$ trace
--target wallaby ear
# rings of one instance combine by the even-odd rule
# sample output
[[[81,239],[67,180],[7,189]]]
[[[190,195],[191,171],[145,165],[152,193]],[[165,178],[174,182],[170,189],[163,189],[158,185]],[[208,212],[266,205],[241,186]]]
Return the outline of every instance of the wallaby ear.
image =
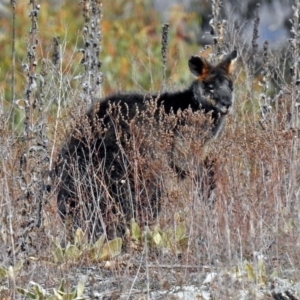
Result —
[[[198,56],[191,56],[191,57],[189,60],[189,68],[192,74],[199,78],[200,80],[204,80],[207,75],[209,74],[211,67],[211,66],[205,59]]]
[[[227,74],[230,75],[233,73],[235,64],[237,57],[237,50],[234,50],[224,58],[217,66],[223,69],[224,69]]]

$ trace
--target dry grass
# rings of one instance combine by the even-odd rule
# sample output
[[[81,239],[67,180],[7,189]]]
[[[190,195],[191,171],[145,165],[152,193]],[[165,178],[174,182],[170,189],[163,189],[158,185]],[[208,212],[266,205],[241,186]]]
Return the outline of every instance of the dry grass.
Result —
[[[7,115],[0,111],[0,262],[0,299],[18,299],[17,287],[30,288],[30,282],[37,282],[46,289],[57,288],[64,278],[68,289],[75,286],[82,275],[86,276],[86,293],[95,300],[97,292],[100,299],[173,299],[172,288],[193,286],[204,299],[268,299],[294,288],[288,299],[298,299],[300,287],[288,281],[298,282],[300,275],[299,246],[299,175],[298,98],[299,88],[295,69],[290,84],[286,78],[284,66],[279,64],[279,53],[270,53],[266,47],[265,52],[269,60],[264,60],[262,69],[271,71],[255,78],[254,71],[256,52],[250,67],[246,64],[249,52],[243,44],[237,44],[240,56],[235,87],[236,101],[234,109],[223,135],[204,149],[205,132],[198,130],[203,127],[203,115],[186,112],[185,123],[181,130],[185,138],[174,153],[188,174],[184,180],[178,179],[166,158],[170,148],[168,127],[174,121],[166,117],[159,128],[145,116],[143,125],[131,123],[131,150],[127,157],[132,166],[135,189],[141,191],[141,206],[148,202],[147,191],[157,183],[164,189],[160,199],[161,210],[158,216],[151,218],[147,215],[136,216],[142,231],[148,228],[166,235],[169,240],[162,245],[153,245],[142,239],[136,242],[130,234],[123,237],[123,248],[120,255],[108,261],[92,261],[86,251],[78,258],[55,262],[53,252],[53,240],[57,238],[63,250],[74,237],[57,214],[56,191],[57,178],[52,185],[52,190],[48,189],[49,167],[55,159],[66,133],[78,122],[83,122],[78,111],[83,111],[84,103],[64,110],[60,101],[64,96],[57,101],[57,121],[50,128],[49,136],[56,138],[45,145],[47,154],[39,147],[41,140],[45,141],[44,131],[38,127],[29,141],[28,135],[17,137],[15,132],[11,132]],[[222,51],[228,48],[233,34],[228,33],[214,50]],[[177,244],[176,235],[180,226],[184,226],[185,245]],[[297,59],[293,47],[288,60],[292,66]],[[19,271],[9,273],[10,266],[17,266],[22,260],[23,264]],[[37,113],[34,103],[29,101],[32,117]],[[140,149],[149,149],[148,156],[140,156]],[[49,70],[56,76],[60,71],[52,66]],[[31,118],[32,125],[37,125],[39,118]],[[51,101],[44,105],[43,113],[50,107]],[[120,222],[108,217],[105,222]],[[73,118],[59,119],[64,114]],[[208,282],[208,276],[214,275],[214,279]],[[211,298],[204,298],[205,290]],[[119,218],[128,221],[128,215]],[[257,85],[259,79],[264,87]],[[90,182],[94,178],[91,170]]]

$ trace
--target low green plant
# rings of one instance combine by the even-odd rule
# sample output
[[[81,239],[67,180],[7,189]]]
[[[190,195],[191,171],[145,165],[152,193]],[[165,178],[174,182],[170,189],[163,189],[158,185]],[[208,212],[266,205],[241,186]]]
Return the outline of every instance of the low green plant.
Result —
[[[105,236],[103,235],[94,243],[89,243],[84,237],[82,229],[78,228],[75,232],[74,243],[67,242],[66,247],[62,247],[57,239],[52,239],[52,253],[55,263],[62,263],[68,261],[77,261],[83,257],[85,257],[95,262],[103,262],[112,259],[120,254],[122,249],[122,239],[118,238],[105,242]],[[154,247],[163,248],[174,253],[179,254],[187,248],[189,239],[187,235],[187,231],[185,223],[179,220],[174,229],[170,228],[163,230],[156,226],[152,231],[147,227],[143,232],[135,220],[132,219],[130,229],[130,237],[133,242],[141,245],[145,242],[147,242],[148,246],[152,248]]]
[[[89,242],[84,239],[84,235],[82,229],[78,228],[75,234],[74,242],[73,244],[69,242],[65,248],[61,247],[60,243],[55,239],[52,240],[52,252],[54,259],[55,263],[61,263],[67,261],[76,261],[83,256],[87,257],[93,261],[99,262],[104,261],[111,259],[115,257],[121,253],[122,245],[122,239],[118,238],[105,242],[105,236],[103,235],[94,243],[90,244]]]
[[[264,260],[259,258],[257,262],[256,266],[255,266],[247,261],[245,263],[245,268],[249,279],[261,285],[265,285],[267,281],[266,270]]]
[[[7,267],[0,266],[0,280],[5,278],[14,279],[16,277],[23,267],[24,262],[21,260],[14,266],[10,266],[6,268]]]
[[[133,219],[131,222],[131,229],[130,236],[133,241],[142,243],[144,241],[148,242],[148,246],[153,247],[163,248],[172,252],[179,254],[187,248],[189,239],[187,235],[187,229],[185,223],[181,220],[176,224],[175,228],[167,228],[166,230],[162,230],[159,226],[153,227],[155,228],[151,231],[148,227],[143,233],[138,225]]]
[[[32,287],[28,290],[21,288],[17,288],[18,293],[25,296],[26,297],[31,299],[46,300],[83,300],[87,299],[87,298],[83,296],[85,281],[84,279],[81,279],[78,283],[77,287],[72,289],[69,293],[65,287],[65,280],[63,279],[58,289],[53,288],[53,293],[50,293],[47,291],[40,285],[34,282],[31,282]]]

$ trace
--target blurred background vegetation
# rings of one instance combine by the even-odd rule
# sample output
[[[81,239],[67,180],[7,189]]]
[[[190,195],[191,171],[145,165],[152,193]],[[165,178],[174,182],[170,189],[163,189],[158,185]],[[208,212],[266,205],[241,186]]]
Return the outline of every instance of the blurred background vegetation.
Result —
[[[105,94],[120,90],[160,90],[162,77],[161,66],[161,32],[162,20],[150,1],[132,1],[118,0],[113,2],[107,1],[103,7],[103,17],[101,23],[103,36],[101,60],[103,64],[101,69],[104,74],[103,93]],[[82,46],[82,30],[84,21],[79,1],[67,0],[60,4],[54,5],[53,1],[41,1],[41,12],[39,16],[38,53],[39,59],[52,57],[54,45],[53,41],[54,37],[59,37],[63,53],[63,73],[75,77],[80,71],[78,67],[82,54],[78,51]],[[193,41],[191,36],[188,43],[180,28],[184,21],[184,26],[197,26],[200,18],[195,13],[186,11],[183,6],[178,5],[171,8],[170,15],[171,26],[168,52],[169,76],[171,83],[187,82],[189,76],[186,65],[188,56],[199,51],[197,44]],[[16,6],[16,87],[16,98],[23,98],[25,82],[22,70],[22,63],[26,61],[26,50],[30,23],[28,17],[28,1],[19,1]],[[2,12],[1,21],[2,27],[0,39],[0,59],[1,63],[0,78],[0,88],[7,105],[11,102],[10,88],[11,72],[11,55],[12,21],[9,4],[7,10]]]
[[[170,22],[167,78],[169,87],[174,85],[178,87],[190,81],[190,75],[186,66],[188,56],[199,53],[204,44],[211,43],[209,24],[211,17],[211,1],[177,0],[158,1],[154,0],[118,0],[114,1],[103,1],[103,16],[101,24],[103,37],[101,58],[104,77],[102,96],[115,91],[124,90],[152,91],[161,89],[162,76],[161,67],[161,27],[164,22]],[[40,1],[42,9],[39,18],[39,44],[38,51],[39,59],[52,57],[54,44],[53,39],[59,36],[63,55],[61,59],[63,74],[69,74],[71,85],[77,85],[74,79],[81,71],[79,63],[82,55],[78,50],[82,47],[82,30],[84,21],[79,1],[69,0],[62,1],[52,0]],[[289,33],[287,28],[291,10],[291,0],[284,1],[287,2],[263,0],[260,11],[261,19],[259,31],[261,46],[263,39],[269,39],[273,46],[280,48],[287,40]],[[12,12],[10,1],[3,0],[0,9],[1,28],[0,35],[0,91],[2,95],[2,102],[5,106],[9,106],[11,102],[11,64]],[[17,1],[16,8],[16,99],[22,99],[24,92],[25,80],[22,69],[22,63],[26,61],[26,50],[30,24],[28,16],[28,1]],[[256,2],[251,0],[244,1],[238,5],[232,0],[226,0],[224,4],[223,15],[231,22],[230,26],[238,27],[246,36],[246,40],[251,41],[253,12]],[[270,19],[270,11],[273,11]]]

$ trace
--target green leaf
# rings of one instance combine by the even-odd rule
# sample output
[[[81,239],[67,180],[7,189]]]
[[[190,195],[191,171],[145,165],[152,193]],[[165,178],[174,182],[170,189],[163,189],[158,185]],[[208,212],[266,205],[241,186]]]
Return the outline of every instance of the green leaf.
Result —
[[[184,237],[182,238],[178,241],[178,245],[179,247],[182,251],[187,249],[188,247],[189,238],[188,237]]]
[[[148,241],[148,242],[152,241],[152,237],[153,233],[151,231],[147,226],[145,230],[145,232],[144,230],[142,237],[143,235],[144,240]]]
[[[52,253],[54,257],[54,261],[55,263],[59,263],[63,262],[64,258],[64,253],[62,248],[57,248],[53,251],[52,252]]]
[[[21,261],[17,261],[19,262],[15,265],[14,270],[17,275],[21,270],[23,268],[24,262],[23,260],[19,260]]]
[[[60,263],[64,261],[64,250],[60,245],[58,241],[54,239],[52,239],[52,251],[51,251],[54,258],[54,262],[56,263]]]
[[[178,242],[183,238],[184,238],[186,231],[186,227],[184,223],[180,223],[177,227],[176,230],[176,234],[175,239],[176,237],[176,242]]]
[[[151,232],[151,230],[147,227],[145,227],[145,229],[142,233],[141,240],[145,241],[150,248],[157,245],[155,243],[153,240],[153,232]]]
[[[33,299],[36,299],[34,298],[33,298],[28,295],[30,292],[28,290],[21,288],[17,287],[17,292],[22,295],[29,297]],[[32,294],[33,297],[36,297],[34,296],[36,295]]]
[[[164,232],[163,233],[162,238],[163,246],[168,249],[171,250],[175,248],[171,246],[174,246],[174,232],[169,228]]]
[[[75,233],[75,238],[74,242],[76,246],[77,245],[78,246],[83,244],[84,236],[84,234],[81,228],[77,228],[76,232]]]
[[[121,253],[122,244],[122,240],[121,238],[117,238],[115,239],[110,241],[105,244],[102,249],[101,252],[99,259],[102,261],[111,259],[111,258],[115,257]]]
[[[78,283],[76,291],[77,291],[77,297],[79,297],[83,294],[85,286],[86,278],[84,275],[83,278],[82,276]]]
[[[0,267],[0,279],[3,278],[7,277],[8,273],[7,275],[7,271],[4,267]]]
[[[103,247],[105,240],[105,235],[103,235],[105,234],[101,235],[99,239],[94,243],[93,247],[94,247],[99,250],[100,249]]]
[[[141,230],[139,226],[134,220],[133,218],[131,221],[131,236],[134,240],[139,241],[141,240]]]
[[[249,262],[246,262],[245,264],[245,268],[247,272],[248,276],[248,278],[254,281],[255,281],[255,276],[253,268]]]
[[[77,300],[77,291],[78,290],[74,289],[73,290],[71,293],[67,294],[66,295],[67,299],[66,297],[66,300],[71,300],[76,299]]]
[[[161,233],[158,231],[154,231],[152,235],[152,238],[154,242],[157,246],[162,244],[163,240]]]
[[[35,293],[37,297],[36,299],[42,300],[43,298],[44,300],[44,296],[48,295],[47,294],[45,290],[39,285],[35,283],[34,284],[34,285],[32,289]]]
[[[38,298],[37,298],[36,294],[32,292],[29,292],[29,291],[24,295],[27,297],[31,299],[40,299]]]
[[[29,292],[28,290],[21,288],[17,288],[17,292],[22,295],[26,296],[27,298],[41,300],[45,299],[49,300],[48,297],[49,296],[46,291],[46,290],[42,288],[43,287],[36,283],[32,283],[33,285],[33,286]],[[45,298],[46,297],[48,298]]]
[[[78,290],[74,289],[69,293],[60,291],[54,289],[55,297],[56,295],[57,299],[62,300],[76,300],[85,299],[81,297],[77,297],[77,291]]]
[[[242,273],[239,268],[240,267],[237,266],[233,267],[232,272],[231,272],[235,279],[236,278],[242,278]]]
[[[65,290],[65,281],[66,280],[62,279],[59,287],[57,291],[62,292],[66,291]]]
[[[81,252],[77,247],[76,245],[68,244],[65,250],[65,257],[68,259],[73,259],[73,260],[78,258],[81,254]]]
[[[61,300],[63,299],[61,294],[59,293],[57,289],[54,288],[53,290],[54,296],[55,294],[56,299]]]
[[[14,267],[13,266],[9,266],[8,268],[8,272],[7,272],[9,277],[13,279],[14,277],[15,279],[15,274]]]
[[[264,284],[264,286],[267,282],[266,270],[265,265],[263,259],[259,259],[258,262],[259,278],[259,282],[260,284]]]
[[[96,261],[100,259],[101,254],[101,250],[103,247],[105,240],[105,235],[102,235],[94,244],[89,250],[88,252],[89,256],[92,260],[96,260]]]

